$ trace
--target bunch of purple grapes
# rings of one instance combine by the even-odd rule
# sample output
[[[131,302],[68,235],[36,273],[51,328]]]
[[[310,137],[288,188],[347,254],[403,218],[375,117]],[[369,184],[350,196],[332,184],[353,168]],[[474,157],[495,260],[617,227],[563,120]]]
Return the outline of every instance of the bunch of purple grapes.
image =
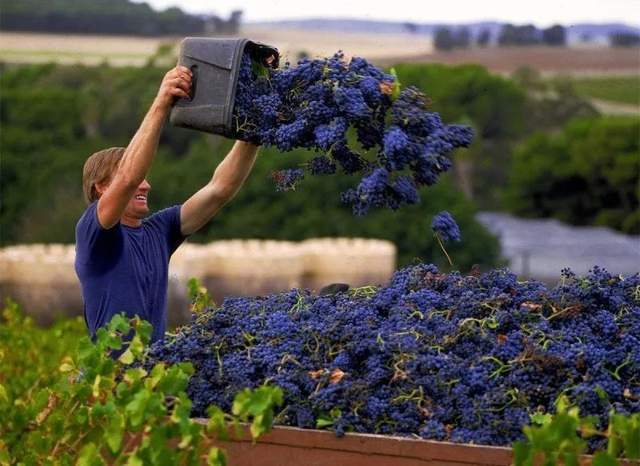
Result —
[[[580,408],[580,414],[597,416],[599,428],[606,428],[610,410],[627,414],[640,411],[640,275],[623,278],[596,267],[586,277],[578,277],[565,269],[561,283],[552,290],[535,280],[522,282],[506,270],[496,270],[480,275],[443,274],[433,265],[420,264],[397,271],[387,286],[358,288],[329,295],[315,296],[305,289],[255,298],[227,298],[221,306],[209,308],[172,337],[149,348],[148,363],[189,361],[196,367],[188,388],[195,416],[206,416],[206,408],[213,403],[228,409],[235,393],[245,387],[256,387],[268,381],[281,387],[285,393],[285,408],[275,417],[278,424],[312,428],[327,425],[339,435],[351,431],[493,445],[508,445],[523,437],[522,427],[530,423],[532,414],[554,412],[554,402],[562,393]],[[592,448],[599,447],[598,440],[590,440]]]
[[[353,58],[347,62],[341,52],[330,58],[301,60],[295,68],[287,64],[281,69],[260,68],[247,54],[243,55],[237,87],[233,118],[238,138],[261,145],[274,146],[283,152],[302,147],[319,153],[303,167],[313,175],[334,174],[339,166],[346,174],[359,174],[362,180],[355,188],[342,193],[342,200],[352,206],[355,215],[364,215],[372,207],[398,208],[404,204],[414,204],[420,201],[418,188],[436,183],[440,174],[451,168],[450,154],[456,148],[469,146],[473,135],[471,128],[457,125],[444,125],[438,113],[429,111],[427,97],[413,86],[402,89],[396,77],[377,68],[361,58]],[[293,189],[304,176],[300,168],[280,171],[275,177],[279,190]],[[349,143],[348,133],[353,134]]]

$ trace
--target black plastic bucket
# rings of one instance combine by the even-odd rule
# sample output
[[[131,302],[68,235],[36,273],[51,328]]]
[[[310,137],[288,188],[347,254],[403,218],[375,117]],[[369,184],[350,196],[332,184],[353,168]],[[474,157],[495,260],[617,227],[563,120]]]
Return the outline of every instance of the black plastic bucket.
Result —
[[[267,66],[274,68],[278,66],[279,55],[276,48],[244,38],[234,39],[200,38],[186,38],[182,41],[178,64],[191,69],[193,75],[190,99],[183,98],[178,100],[173,107],[170,116],[170,121],[173,125],[235,138],[237,134],[232,119],[239,69],[243,54],[246,50],[256,60]]]

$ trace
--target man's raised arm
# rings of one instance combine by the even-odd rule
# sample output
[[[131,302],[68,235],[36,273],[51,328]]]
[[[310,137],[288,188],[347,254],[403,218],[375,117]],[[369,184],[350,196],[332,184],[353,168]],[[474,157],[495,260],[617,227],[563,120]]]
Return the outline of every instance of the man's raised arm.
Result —
[[[98,220],[103,228],[109,229],[119,222],[128,203],[148,173],[157,149],[159,138],[168,113],[174,100],[181,97],[187,97],[191,86],[191,72],[187,67],[178,66],[167,72],[164,77],[157,95],[138,130],[127,147],[115,174],[106,187],[99,187],[105,190],[99,199],[97,208]]]
[[[193,195],[183,204],[180,215],[181,223],[181,233],[186,236],[195,232],[207,223],[220,209],[226,203],[234,197],[241,187],[252,169],[257,155],[258,146],[237,140],[230,152],[216,168],[210,181],[202,188]]]

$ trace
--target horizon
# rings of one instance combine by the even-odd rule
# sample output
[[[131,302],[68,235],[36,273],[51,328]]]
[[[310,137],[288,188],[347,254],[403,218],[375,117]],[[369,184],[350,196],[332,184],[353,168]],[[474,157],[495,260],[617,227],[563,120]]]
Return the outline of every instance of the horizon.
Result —
[[[558,24],[569,26],[573,24],[591,24],[595,25],[617,23],[640,29],[640,22],[631,21],[631,18],[640,18],[640,2],[633,0],[610,0],[605,7],[600,0],[539,0],[534,4],[506,4],[499,0],[487,0],[481,4],[465,0],[450,0],[446,5],[434,4],[425,9],[424,3],[416,0],[396,0],[392,12],[384,3],[374,4],[355,1],[347,3],[337,0],[326,0],[322,5],[314,3],[301,3],[294,0],[276,0],[267,2],[256,0],[237,0],[212,8],[209,0],[146,0],[145,2],[158,11],[175,6],[188,13],[215,15],[226,17],[234,10],[242,10],[244,23],[258,23],[288,21],[323,20],[374,21],[393,23],[406,22],[418,24],[449,24],[494,23],[533,24],[537,27],[543,28]],[[133,0],[137,3],[143,3],[143,0]]]
[[[509,23],[520,26],[528,24],[532,24],[539,28],[543,28],[555,25],[560,25],[565,27],[569,27],[577,25],[599,26],[612,25],[622,25],[628,27],[635,28],[640,30],[640,24],[633,24],[632,22],[618,21],[604,21],[600,22],[592,21],[585,21],[565,23],[560,22],[541,25],[533,21],[525,22],[514,22],[496,19],[482,19],[469,21],[451,22],[442,21],[432,22],[423,22],[404,20],[393,20],[373,18],[347,17],[303,16],[305,17],[297,17],[261,20],[246,20],[242,22],[245,24],[258,24],[288,22],[321,21],[350,21],[371,22],[393,24],[412,23],[418,25],[441,25],[460,26],[480,24],[505,24]]]

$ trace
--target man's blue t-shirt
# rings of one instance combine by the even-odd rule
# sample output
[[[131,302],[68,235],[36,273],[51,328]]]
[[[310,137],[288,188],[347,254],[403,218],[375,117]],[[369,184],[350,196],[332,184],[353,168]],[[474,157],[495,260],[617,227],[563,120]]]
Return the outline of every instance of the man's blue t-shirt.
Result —
[[[185,239],[180,230],[180,204],[160,211],[143,220],[141,227],[130,227],[119,223],[107,230],[98,223],[96,200],[86,209],[76,226],[76,250],[75,269],[81,283],[84,305],[84,318],[93,339],[98,328],[106,325],[115,314],[122,312],[131,317],[137,315],[151,323],[153,327],[151,342],[162,338],[165,332],[167,315],[168,266],[171,255]]]

